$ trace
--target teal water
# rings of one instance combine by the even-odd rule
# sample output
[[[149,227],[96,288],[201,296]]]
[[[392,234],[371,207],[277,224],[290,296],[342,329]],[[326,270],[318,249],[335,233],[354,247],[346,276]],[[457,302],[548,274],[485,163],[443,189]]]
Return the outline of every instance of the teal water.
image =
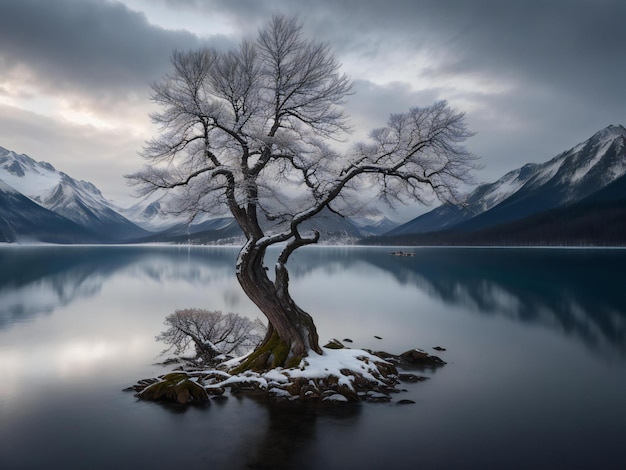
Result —
[[[177,409],[139,401],[123,389],[141,378],[162,374],[159,354],[163,346],[153,339],[164,328],[163,319],[177,308],[198,307],[260,316],[241,292],[234,277],[235,249],[211,247],[94,247],[4,246],[0,248],[0,469],[78,468],[164,468],[198,465],[207,468],[624,468],[626,461],[622,447],[626,426],[626,250],[410,248],[415,257],[390,257],[388,248],[307,247],[294,254],[291,264],[292,296],[315,318],[321,340],[351,338],[353,346],[399,353],[416,346],[439,355],[449,363],[439,370],[422,372],[431,380],[408,386],[392,403],[321,407],[286,404],[267,405],[239,396],[201,408]],[[417,403],[400,407],[395,402],[405,397]],[[446,347],[446,352],[435,353],[433,346]]]

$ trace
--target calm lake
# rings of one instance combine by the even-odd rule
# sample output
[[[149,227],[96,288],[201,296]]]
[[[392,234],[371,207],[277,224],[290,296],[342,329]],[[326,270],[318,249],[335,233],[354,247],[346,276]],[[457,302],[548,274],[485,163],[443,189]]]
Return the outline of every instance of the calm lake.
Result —
[[[153,377],[171,369],[155,365],[164,346],[153,339],[164,329],[164,318],[178,308],[195,307],[261,316],[242,293],[234,277],[236,248],[148,246],[87,247],[0,246],[0,469],[75,469],[206,468],[217,469],[264,468],[332,469],[495,468],[626,468],[626,456],[623,445],[626,434],[626,250],[580,249],[516,249],[404,248],[417,254],[411,258],[390,256],[391,248],[337,247],[307,247],[294,254],[291,263],[292,295],[316,320],[321,340],[351,338],[351,346],[400,353],[417,346],[449,362],[437,371],[418,372],[431,378],[422,383],[401,385],[408,390],[387,403],[322,406],[259,403],[251,399],[232,396],[208,406],[183,409],[139,401],[123,389],[141,378]],[[399,399],[412,399],[416,404],[397,405]]]

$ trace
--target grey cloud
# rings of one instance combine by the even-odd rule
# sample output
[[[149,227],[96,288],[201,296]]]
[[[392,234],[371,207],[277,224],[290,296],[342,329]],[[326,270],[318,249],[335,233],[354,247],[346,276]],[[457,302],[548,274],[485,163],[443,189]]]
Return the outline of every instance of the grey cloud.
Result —
[[[291,0],[241,1],[216,0],[162,0],[167,3],[207,13],[215,11],[240,19],[242,27],[259,24],[272,14],[280,13],[299,16],[305,22],[306,31],[328,41],[340,55],[361,48],[383,48],[403,44],[407,49],[428,50],[441,62],[428,72],[435,77],[482,76],[513,83],[521,88],[529,81],[571,95],[573,99],[580,99],[583,92],[588,98],[608,102],[626,75],[626,62],[623,58],[626,41],[626,3],[622,0],[402,0],[319,0],[315,2],[295,2]]]
[[[24,153],[38,161],[46,161],[53,164],[58,170],[67,173],[75,178],[92,182],[102,191],[105,197],[120,201],[128,201],[130,192],[123,175],[135,171],[142,163],[137,154],[143,143],[142,139],[127,132],[123,129],[108,131],[97,130],[88,126],[81,126],[57,120],[26,111],[7,106],[0,105],[0,146],[19,153]]]
[[[455,59],[436,72],[452,75],[463,73],[492,73],[504,78],[537,82],[562,90],[566,88],[573,92],[584,90],[596,90],[596,96],[602,96],[603,89],[615,85],[626,70],[626,61],[620,60],[626,43],[626,30],[623,26],[623,20],[626,16],[626,3],[620,2],[572,0],[566,2],[555,0],[549,1],[503,2],[511,8],[492,8],[483,16],[474,16],[447,45],[455,54]]]
[[[119,93],[146,86],[148,81],[158,79],[167,69],[172,48],[192,48],[199,44],[198,39],[190,33],[179,31],[167,31],[149,24],[144,15],[132,11],[120,3],[83,0],[3,0],[0,4],[0,61],[4,74],[13,73],[21,67],[25,67],[35,76],[38,86],[50,90],[79,92],[105,96],[110,100],[113,96],[110,92]]]
[[[379,86],[356,77],[355,92],[348,104],[356,128],[366,130],[384,124],[390,112],[401,112],[415,105],[426,105],[442,98],[461,108],[469,101],[468,124],[478,134],[468,142],[469,149],[483,157],[485,169],[478,179],[491,180],[526,162],[545,160],[585,139],[607,124],[626,124],[625,101],[626,51],[626,2],[619,0],[323,0],[308,2],[289,0],[152,0],[170,6],[173,15],[184,8],[203,16],[224,18],[241,29],[241,35],[252,35],[273,14],[297,15],[303,20],[306,34],[330,43],[340,60],[355,54],[375,61],[390,48],[427,52],[436,59],[422,72],[442,84],[419,92],[400,82]],[[116,2],[91,0],[0,0],[0,74],[18,71],[20,64],[37,74],[37,79],[51,90],[76,90],[89,100],[111,108],[124,99],[137,108],[146,97],[147,82],[159,79],[168,69],[171,49],[197,47],[201,40],[185,31],[168,31],[149,24],[145,17]],[[475,90],[444,88],[444,78],[453,81],[467,76],[507,87]],[[238,38],[211,38],[221,48],[238,42]]]
[[[366,80],[354,80],[353,95],[348,97],[346,109],[354,121],[354,126],[366,132],[372,129],[385,126],[390,113],[399,113],[408,111],[412,107],[429,105],[438,99],[438,90],[413,91],[407,83],[397,82],[384,85],[379,85]]]

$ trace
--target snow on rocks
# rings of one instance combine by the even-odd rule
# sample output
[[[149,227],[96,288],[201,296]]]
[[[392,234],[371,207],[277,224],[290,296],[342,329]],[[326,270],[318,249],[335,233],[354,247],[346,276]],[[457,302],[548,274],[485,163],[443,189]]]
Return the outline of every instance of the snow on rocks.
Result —
[[[212,397],[224,395],[226,388],[233,394],[246,394],[276,400],[295,400],[325,402],[390,402],[392,394],[402,391],[395,387],[402,382],[417,382],[426,378],[398,372],[396,365],[415,365],[414,358],[436,358],[426,360],[424,366],[442,365],[446,362],[415,349],[399,355],[355,349],[342,348],[338,349],[325,349],[322,355],[313,353],[302,360],[298,367],[286,369],[277,368],[264,372],[246,371],[235,376],[221,370],[178,370],[155,379],[144,379],[126,390],[135,391],[138,398],[155,401],[165,401],[187,404],[206,402]],[[223,363],[218,367],[232,369],[245,358],[238,358]]]

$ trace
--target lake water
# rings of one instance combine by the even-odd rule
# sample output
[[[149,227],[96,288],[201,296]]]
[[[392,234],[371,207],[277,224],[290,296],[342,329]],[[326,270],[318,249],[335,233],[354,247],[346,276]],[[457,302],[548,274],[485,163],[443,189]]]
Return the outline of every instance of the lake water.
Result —
[[[169,370],[155,364],[164,345],[153,340],[164,328],[163,319],[178,308],[195,307],[237,312],[253,318],[260,315],[241,292],[234,276],[236,249],[213,247],[169,247],[141,246],[95,247],[5,246],[0,248],[0,469],[75,469],[202,468],[400,469],[419,468],[626,468],[623,444],[626,433],[626,250],[409,248],[414,257],[393,257],[389,248],[321,247],[300,249],[290,261],[293,297],[315,317],[321,340],[351,338],[353,346],[400,353],[416,346],[439,355],[449,364],[437,370],[423,372],[431,380],[402,386],[408,390],[385,404],[356,404],[318,407],[298,404],[266,404],[239,397],[185,409],[138,401],[122,388]],[[397,405],[399,399],[413,399],[414,405]],[[432,351],[433,346],[446,347],[446,352]]]

